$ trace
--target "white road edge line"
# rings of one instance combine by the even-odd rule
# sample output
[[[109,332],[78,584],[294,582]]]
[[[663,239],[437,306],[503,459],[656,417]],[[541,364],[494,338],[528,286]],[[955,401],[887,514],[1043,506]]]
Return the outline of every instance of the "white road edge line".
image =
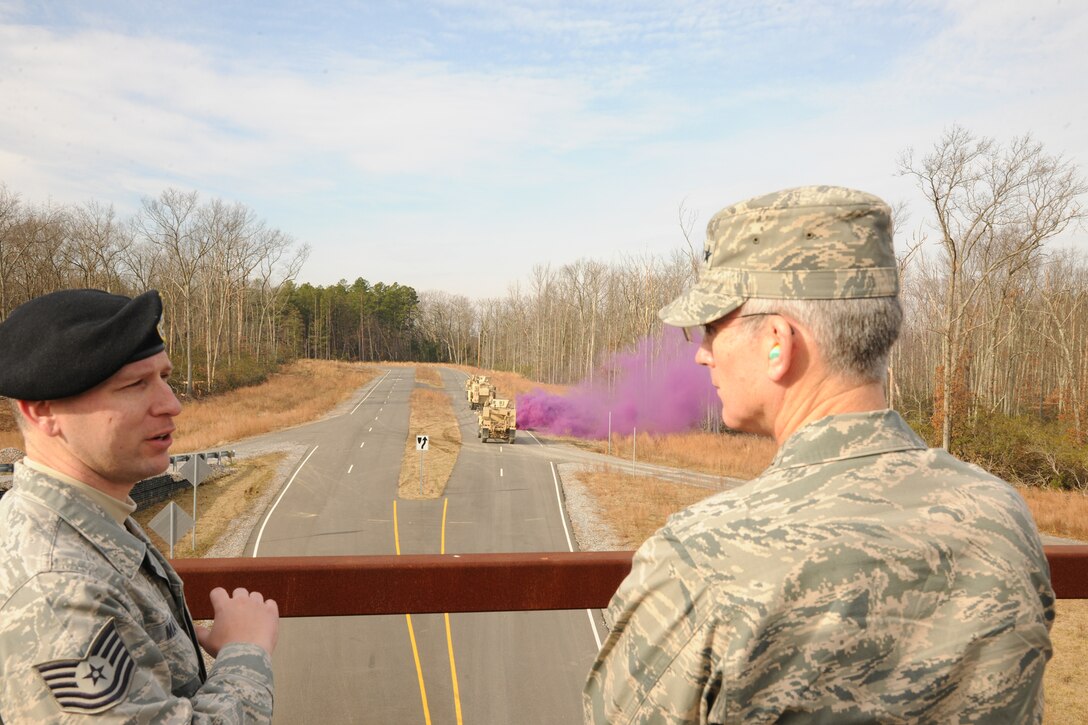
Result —
[[[367,394],[352,410],[348,415],[352,415],[370,396],[376,389],[379,383],[381,383],[384,378],[388,376],[389,372],[386,372],[383,376],[376,381],[369,392]]]
[[[317,449],[319,445],[315,445],[314,447],[297,468],[269,511],[261,525],[254,547],[253,558],[257,558],[260,542],[265,528],[271,516],[287,491],[305,464]]]
[[[560,493],[556,468],[554,462],[549,462],[552,471],[553,479],[561,521],[570,553],[574,551],[565,516]],[[595,642],[598,650],[600,650],[602,644],[593,615],[592,610],[587,608],[586,611],[588,617]]]
[[[556,467],[553,461],[549,463],[553,477],[554,488],[556,495],[561,521],[568,546],[569,552],[574,552],[573,546],[569,531],[567,526],[560,492]]]

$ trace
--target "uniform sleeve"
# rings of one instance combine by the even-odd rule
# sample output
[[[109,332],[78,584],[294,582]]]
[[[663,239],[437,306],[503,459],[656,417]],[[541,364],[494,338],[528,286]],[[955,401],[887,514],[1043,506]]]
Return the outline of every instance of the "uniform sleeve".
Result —
[[[187,698],[172,693],[171,653],[163,650],[192,646],[186,635],[175,625],[164,641],[151,637],[138,614],[126,607],[124,596],[102,581],[70,572],[50,572],[31,579],[0,609],[0,721],[9,725],[21,723],[147,722],[164,723],[271,723],[272,703],[271,658],[257,645],[234,644],[224,647],[206,682]]]
[[[613,598],[608,610],[615,623],[591,670],[583,695],[585,722],[600,724],[707,722],[708,714],[721,708],[721,676],[715,664],[715,640],[728,635],[728,623],[723,623],[708,608],[709,584],[681,544],[664,529],[645,542],[635,555],[632,570]]]

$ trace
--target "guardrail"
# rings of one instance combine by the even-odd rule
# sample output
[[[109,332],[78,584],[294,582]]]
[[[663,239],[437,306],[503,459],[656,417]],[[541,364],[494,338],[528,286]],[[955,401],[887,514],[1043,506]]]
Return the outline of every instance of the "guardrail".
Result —
[[[194,457],[199,457],[210,463],[212,459],[221,464],[224,458],[229,458],[232,466],[235,458],[235,451],[231,450],[223,450],[221,451],[212,451],[174,455],[170,456],[169,460],[172,470],[176,470],[177,464],[189,461]]]
[[[254,589],[276,600],[282,617],[580,609],[604,609],[631,566],[633,551],[610,552],[371,556],[287,557],[203,559],[177,559],[172,562],[185,582],[187,602],[195,619],[213,618],[208,594],[214,587]],[[1088,546],[1048,546],[1044,548],[1050,565],[1054,589],[1059,598],[1088,600]]]
[[[231,450],[224,450],[220,451],[213,451],[170,456],[169,460],[172,470],[176,470],[178,463],[186,462],[195,456],[204,458],[205,461],[210,463],[213,459],[216,463],[222,463],[224,458],[229,458],[231,465],[233,465],[235,456],[235,451]],[[13,474],[14,470],[14,463],[0,463],[0,475]]]

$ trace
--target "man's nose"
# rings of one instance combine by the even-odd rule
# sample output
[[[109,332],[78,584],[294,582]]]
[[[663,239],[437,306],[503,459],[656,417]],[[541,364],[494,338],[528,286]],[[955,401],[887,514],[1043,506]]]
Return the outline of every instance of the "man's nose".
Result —
[[[168,383],[164,379],[161,383],[162,389],[160,392],[160,399],[158,402],[158,413],[166,415],[175,416],[181,413],[181,405],[179,400]]]
[[[713,357],[704,340],[703,344],[700,344],[696,351],[694,360],[697,365],[709,366],[713,362]]]

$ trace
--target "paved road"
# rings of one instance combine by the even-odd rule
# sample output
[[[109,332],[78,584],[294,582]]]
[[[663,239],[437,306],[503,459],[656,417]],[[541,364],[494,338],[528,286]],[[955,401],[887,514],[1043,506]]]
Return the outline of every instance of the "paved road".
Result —
[[[364,388],[354,405],[336,417],[276,434],[270,439],[307,445],[307,453],[252,538],[247,553],[261,556],[420,553],[456,553],[570,550],[568,527],[560,508],[557,482],[546,450],[527,437],[515,445],[478,442],[474,417],[463,398],[463,374],[443,370],[443,379],[461,421],[464,444],[444,497],[426,502],[396,499],[396,485],[408,427],[408,399],[415,382],[412,368],[394,368]],[[581,723],[580,690],[600,637],[589,612],[583,611],[285,619],[274,660],[277,682],[276,723],[528,723]]]

